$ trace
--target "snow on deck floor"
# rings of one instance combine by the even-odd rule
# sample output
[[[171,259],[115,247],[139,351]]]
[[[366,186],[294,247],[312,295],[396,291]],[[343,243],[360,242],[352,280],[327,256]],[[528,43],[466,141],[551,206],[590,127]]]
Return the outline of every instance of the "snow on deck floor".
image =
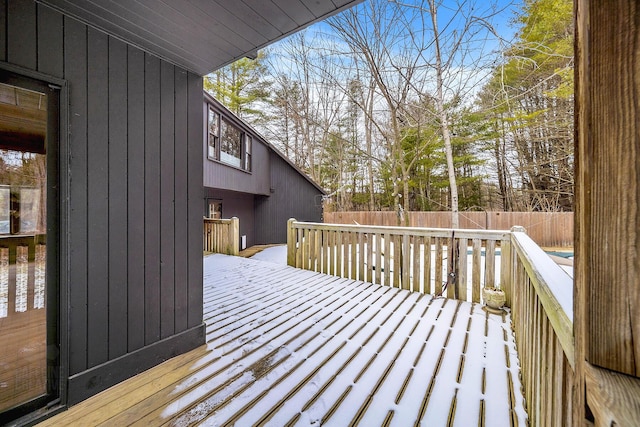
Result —
[[[172,418],[172,425],[199,423],[206,425],[297,425],[301,426],[392,425],[468,426],[473,425],[525,425],[526,418],[519,379],[519,367],[508,315],[488,315],[479,305],[440,298],[335,277],[256,260],[212,254],[204,259],[204,317],[207,324],[207,341],[213,357],[201,365],[197,374],[176,387],[179,397],[163,411],[162,416]]]

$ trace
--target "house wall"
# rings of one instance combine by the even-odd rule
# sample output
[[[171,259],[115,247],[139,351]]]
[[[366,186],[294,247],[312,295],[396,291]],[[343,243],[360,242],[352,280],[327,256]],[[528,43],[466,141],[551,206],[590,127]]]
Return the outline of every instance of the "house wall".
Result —
[[[211,160],[207,157],[208,135],[206,130],[208,105],[205,101],[203,109],[203,154],[204,164],[203,171],[205,187],[221,189],[247,193],[268,195],[270,190],[269,183],[269,149],[242,123],[236,120],[234,116],[219,109],[226,119],[234,123],[244,131],[252,135],[253,139],[252,148],[252,167],[250,172],[245,171],[228,165],[219,161]],[[206,98],[210,98],[209,95],[204,94]],[[217,102],[211,99],[211,103]]]
[[[61,227],[67,232],[61,245],[62,277],[68,278],[68,283],[61,283],[63,311],[68,310],[68,330],[61,330],[63,342],[68,339],[68,402],[73,404],[163,360],[204,343],[202,312],[202,79],[78,21],[31,0],[11,0],[0,4],[0,61],[66,80],[69,92],[68,134],[60,138],[68,144],[68,169],[60,171],[61,187],[68,197],[61,211],[69,214],[60,217]]]
[[[322,222],[322,193],[295,169],[274,151],[270,151],[270,171],[271,193],[269,197],[261,196],[256,196],[255,233],[256,244],[263,244],[286,243],[287,220],[292,217],[300,221]]]
[[[207,199],[219,199],[222,203],[222,217],[227,219],[235,216],[239,218],[239,231],[240,237],[245,235],[247,239],[247,247],[251,246],[255,244],[254,226],[254,195],[249,194],[217,189],[205,188],[205,217],[208,211]],[[242,241],[239,242],[242,246]]]

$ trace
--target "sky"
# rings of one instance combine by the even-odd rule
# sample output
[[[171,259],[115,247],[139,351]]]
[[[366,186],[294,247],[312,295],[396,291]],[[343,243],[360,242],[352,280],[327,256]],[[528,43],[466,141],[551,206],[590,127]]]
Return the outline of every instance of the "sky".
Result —
[[[518,12],[522,9],[524,0],[441,0],[437,5],[438,25],[441,36],[441,48],[444,55],[448,52],[451,41],[461,33],[465,24],[469,22],[468,16],[474,18],[472,29],[466,43],[449,69],[458,75],[457,79],[465,81],[471,87],[470,92],[474,92],[482,86],[481,81],[485,79],[500,59],[500,54],[514,39],[518,28],[514,21]],[[433,63],[433,33],[431,29],[431,19],[426,9],[427,0],[387,0],[387,5],[397,4],[401,6],[402,14],[384,25],[390,27],[397,24],[397,32],[402,32],[404,27],[410,27],[414,38],[422,38],[415,44],[426,46],[423,55],[423,64]],[[325,20],[311,26],[305,30],[304,35],[310,45],[321,43],[334,45],[336,52],[346,52],[350,49]],[[285,38],[268,49],[278,59],[272,62],[272,66],[284,74],[297,67],[288,65],[292,55],[287,53],[287,47],[292,40]],[[396,44],[398,56],[412,47],[411,46],[406,41]],[[366,0],[354,8],[362,12],[371,8],[370,0]],[[367,32],[373,32],[372,25],[365,22],[360,24],[365,27]],[[394,8],[387,7],[387,18]],[[393,53],[394,46],[387,47]],[[402,21],[411,23],[406,25]],[[459,82],[454,83],[459,87]],[[477,71],[482,68],[482,72]]]

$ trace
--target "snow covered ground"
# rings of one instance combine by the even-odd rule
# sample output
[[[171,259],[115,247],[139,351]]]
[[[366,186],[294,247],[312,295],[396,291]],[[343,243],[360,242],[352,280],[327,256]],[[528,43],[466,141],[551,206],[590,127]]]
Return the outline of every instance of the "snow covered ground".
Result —
[[[274,263],[282,265],[287,265],[287,245],[280,245],[267,248],[257,253],[251,257],[252,259]]]

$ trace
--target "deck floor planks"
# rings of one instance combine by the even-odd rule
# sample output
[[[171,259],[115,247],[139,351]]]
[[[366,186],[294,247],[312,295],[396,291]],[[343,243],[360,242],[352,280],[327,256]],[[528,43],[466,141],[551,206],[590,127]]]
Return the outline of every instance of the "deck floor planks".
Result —
[[[65,425],[81,419],[85,425],[222,425],[233,422],[237,425],[391,425],[492,425],[527,424],[520,387],[517,356],[508,316],[489,315],[478,305],[369,284],[242,258],[215,255],[204,259],[204,317],[207,324],[207,345],[171,360],[112,388],[47,421],[41,425]]]

